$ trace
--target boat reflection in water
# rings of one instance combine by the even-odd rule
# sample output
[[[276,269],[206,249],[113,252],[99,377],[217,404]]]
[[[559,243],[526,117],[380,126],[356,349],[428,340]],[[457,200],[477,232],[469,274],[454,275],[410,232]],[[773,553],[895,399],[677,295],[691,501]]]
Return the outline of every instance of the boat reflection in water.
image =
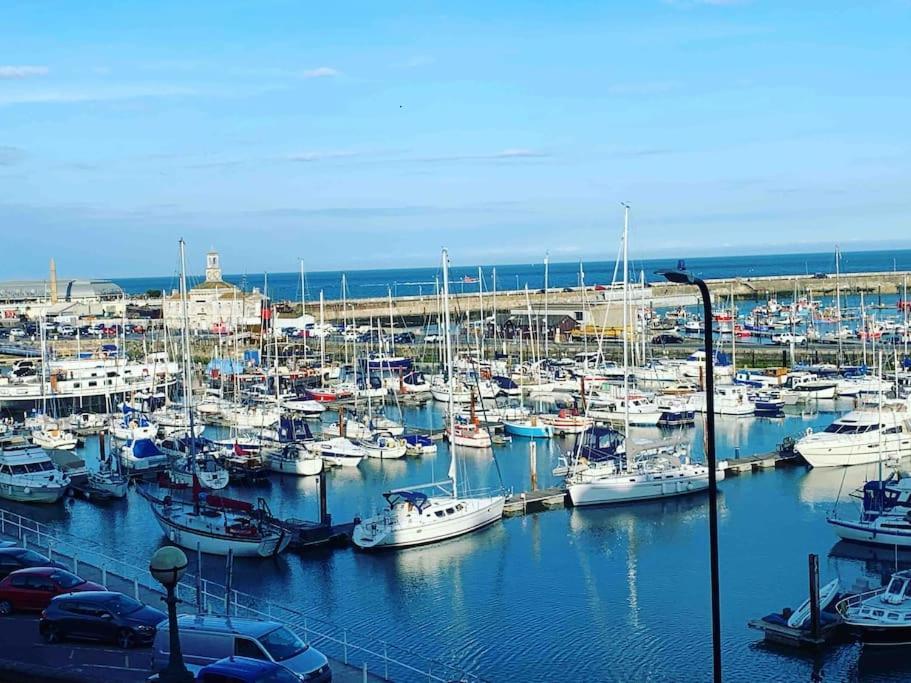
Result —
[[[809,468],[800,478],[798,486],[801,502],[813,505],[820,505],[824,504],[828,507],[839,499],[839,493],[843,499],[848,497],[851,493],[861,488],[866,482],[877,478],[877,472],[876,465],[864,466],[829,468]],[[842,504],[850,506],[850,501]]]

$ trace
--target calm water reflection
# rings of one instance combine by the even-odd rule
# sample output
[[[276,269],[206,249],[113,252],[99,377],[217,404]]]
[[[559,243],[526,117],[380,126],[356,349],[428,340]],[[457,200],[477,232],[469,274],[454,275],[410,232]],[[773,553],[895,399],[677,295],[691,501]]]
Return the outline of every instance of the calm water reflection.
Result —
[[[297,606],[345,626],[417,648],[426,654],[470,668],[493,680],[595,680],[704,681],[710,677],[707,510],[704,496],[608,508],[556,510],[529,517],[509,519],[477,534],[427,547],[374,556],[341,550],[236,563],[236,587]],[[814,658],[757,645],[757,635],[745,626],[749,619],[800,602],[806,591],[806,554],[819,553],[823,580],[837,575],[848,588],[861,579],[874,583],[894,565],[894,555],[837,546],[824,518],[842,490],[842,505],[854,505],[845,495],[875,473],[875,467],[846,470],[783,469],[726,479],[720,497],[722,596],[726,680],[849,680],[892,681],[911,677],[911,658],[864,654],[854,645],[837,648]],[[29,508],[29,513],[73,534],[105,544],[111,552],[143,562],[163,540],[144,503],[132,492],[127,500],[99,508],[81,501],[52,508]],[[367,461],[358,470],[342,469],[329,474],[329,509],[337,521],[368,514],[380,505],[384,489],[443,478],[449,463],[445,443],[436,456],[392,462]],[[774,420],[719,418],[718,443],[721,456],[769,451],[786,435],[824,426],[851,404],[828,404],[811,413]],[[527,488],[529,477],[528,441],[518,440],[494,451],[465,453],[463,467],[476,487],[497,482],[498,465],[506,487]],[[257,487],[231,489],[239,497],[265,497],[277,515],[314,518],[317,509],[315,481],[285,477]],[[541,486],[553,482],[550,471],[572,440],[538,441],[538,476]],[[406,410],[409,423],[441,426],[443,418],[434,406]],[[224,560],[206,557],[204,573],[221,580]],[[680,432],[700,455],[703,432],[698,428]],[[93,442],[85,450],[90,457],[98,448]]]

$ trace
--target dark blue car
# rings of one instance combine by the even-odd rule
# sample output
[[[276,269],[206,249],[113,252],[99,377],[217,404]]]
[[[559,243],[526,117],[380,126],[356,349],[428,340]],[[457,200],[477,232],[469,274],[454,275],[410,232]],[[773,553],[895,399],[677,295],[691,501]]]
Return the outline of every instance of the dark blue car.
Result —
[[[273,662],[245,657],[228,657],[206,666],[197,673],[196,680],[205,683],[299,683],[307,678],[299,676],[283,666]]]

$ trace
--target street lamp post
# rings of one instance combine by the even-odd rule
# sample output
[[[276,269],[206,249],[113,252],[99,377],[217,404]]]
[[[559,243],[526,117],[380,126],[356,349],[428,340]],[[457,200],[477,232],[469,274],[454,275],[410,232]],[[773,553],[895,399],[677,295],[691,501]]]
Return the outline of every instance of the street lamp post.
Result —
[[[164,546],[154,553],[150,561],[149,570],[153,577],[165,587],[167,596],[165,600],[168,610],[170,648],[168,665],[159,673],[159,683],[191,683],[194,679],[193,675],[185,667],[182,656],[178,630],[176,586],[188,565],[187,557],[179,548],[172,546]]]
[[[663,270],[656,272],[672,283],[694,285],[699,289],[703,305],[705,368],[705,440],[707,465],[709,469],[709,516],[712,626],[713,660],[713,678],[716,683],[720,683],[722,678],[719,560],[718,555],[718,522],[717,501],[718,497],[715,442],[714,386],[712,312],[711,297],[706,282],[683,270]]]

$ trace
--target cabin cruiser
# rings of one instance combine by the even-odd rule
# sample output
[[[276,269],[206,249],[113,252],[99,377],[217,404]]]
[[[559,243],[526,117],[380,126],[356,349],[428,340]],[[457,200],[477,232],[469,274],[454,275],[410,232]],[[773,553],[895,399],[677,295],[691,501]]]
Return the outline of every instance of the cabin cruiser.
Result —
[[[695,409],[691,401],[672,396],[659,396],[656,400],[656,404],[661,413],[658,424],[663,426],[672,427],[691,425],[695,423]]]
[[[698,379],[700,383],[704,381],[705,374],[706,358],[705,351],[698,350],[693,353],[682,363],[678,366],[680,371],[680,379]],[[730,379],[733,375],[733,367],[727,355],[721,351],[716,351],[713,360],[713,373],[716,381],[725,381]]]
[[[734,376],[734,383],[739,384],[758,389],[762,389],[781,388],[787,384],[789,374],[786,368],[779,368],[756,369],[751,369],[747,368],[738,370]]]
[[[460,381],[451,383],[442,376],[435,377],[431,385],[430,390],[434,400],[442,402],[448,402],[451,400],[455,403],[467,403],[471,400],[472,394],[471,390],[465,383]]]
[[[894,383],[876,376],[855,376],[837,380],[836,389],[837,395],[841,397],[854,397],[864,394],[887,394],[894,389]]]
[[[41,426],[35,429],[31,433],[31,437],[35,444],[45,449],[58,450],[72,450],[76,448],[78,441],[76,436],[72,433],[62,429],[56,421],[47,421]]]
[[[605,420],[613,423],[624,422],[628,413],[630,426],[656,426],[661,417],[661,411],[655,402],[650,398],[642,394],[631,392],[624,398],[615,386],[610,385],[614,391],[609,395],[600,392],[590,398],[589,416],[597,420]]]
[[[0,498],[18,502],[41,503],[55,503],[63,497],[70,483],[69,477],[58,469],[43,449],[29,442],[22,436],[15,435],[0,437]]]
[[[849,518],[838,515],[836,510],[827,516],[827,522],[839,537],[846,540],[890,547],[911,548],[911,477],[894,474],[884,480],[867,481],[860,490],[862,506],[860,518]]]
[[[373,430],[362,422],[356,419],[350,418],[345,418],[333,423],[323,424],[321,433],[325,437],[338,437],[342,436],[354,439],[368,439],[373,435]]]
[[[750,416],[755,414],[755,405],[751,400],[746,387],[742,385],[715,385],[713,407],[714,413],[718,415],[742,416]],[[692,405],[697,412],[703,413],[707,412],[706,395],[704,391],[694,395],[691,399]]]
[[[897,460],[911,455],[911,423],[909,419],[908,405],[905,401],[891,400],[883,403],[882,409],[868,409],[856,410],[838,418],[822,432],[814,432],[809,427],[806,433],[795,445],[795,449],[811,467],[846,466],[873,463],[879,460]]]
[[[830,399],[835,398],[836,390],[838,383],[835,379],[824,379],[812,373],[802,372],[790,374],[788,382],[788,387],[784,393],[796,397],[798,402],[809,399]]]
[[[850,596],[839,602],[835,607],[849,631],[863,644],[869,646],[906,646],[911,644],[911,570],[904,570],[893,573],[887,585],[872,591]]]
[[[106,428],[108,423],[107,415],[94,413],[83,412],[81,413],[74,413],[70,416],[68,425],[69,429],[77,435],[85,435],[96,434]]]
[[[314,441],[305,443],[305,448],[320,456],[326,464],[343,467],[357,467],[367,455],[367,450],[344,437],[335,437],[330,439]]]

